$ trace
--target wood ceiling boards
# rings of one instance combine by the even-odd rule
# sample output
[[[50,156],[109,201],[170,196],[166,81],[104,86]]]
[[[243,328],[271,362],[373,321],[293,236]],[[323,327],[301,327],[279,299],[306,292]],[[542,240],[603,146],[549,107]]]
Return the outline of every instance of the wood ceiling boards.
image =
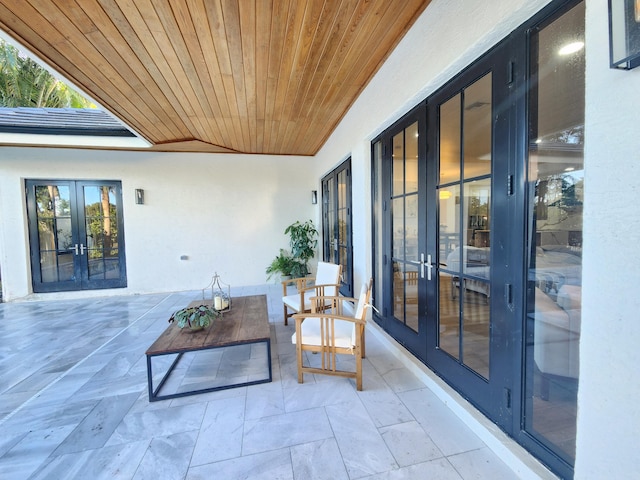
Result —
[[[371,78],[429,2],[423,0],[62,0],[0,0],[0,28],[33,52],[154,145],[153,150],[315,155]]]

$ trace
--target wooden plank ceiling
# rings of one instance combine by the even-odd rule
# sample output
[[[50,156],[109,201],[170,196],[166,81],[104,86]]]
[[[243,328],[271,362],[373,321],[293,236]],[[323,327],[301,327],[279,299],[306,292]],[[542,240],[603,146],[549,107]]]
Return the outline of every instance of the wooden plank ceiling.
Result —
[[[359,94],[405,33],[428,4],[427,0],[0,0],[0,28],[31,51],[153,144],[153,150],[315,155]]]

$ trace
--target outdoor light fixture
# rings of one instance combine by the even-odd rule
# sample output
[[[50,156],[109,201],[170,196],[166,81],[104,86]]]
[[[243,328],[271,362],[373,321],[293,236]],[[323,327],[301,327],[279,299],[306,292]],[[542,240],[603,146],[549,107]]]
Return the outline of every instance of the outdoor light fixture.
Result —
[[[144,190],[142,189],[135,189],[135,202],[140,205],[144,204]]]
[[[630,70],[640,65],[640,0],[609,0],[609,33],[610,55],[610,67],[620,69]]]
[[[312,204],[317,204],[317,190],[312,190],[312,196],[311,194]]]

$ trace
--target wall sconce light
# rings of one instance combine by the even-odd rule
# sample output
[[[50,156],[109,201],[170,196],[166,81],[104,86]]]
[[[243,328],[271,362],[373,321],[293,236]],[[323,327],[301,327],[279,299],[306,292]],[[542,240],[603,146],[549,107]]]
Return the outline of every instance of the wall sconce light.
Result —
[[[317,204],[318,199],[317,194],[317,190],[312,190],[311,201],[312,199],[312,204]]]
[[[608,4],[609,8],[609,33],[610,55],[610,67],[620,69],[630,70],[640,65],[640,0],[609,0]]]
[[[144,204],[144,190],[142,189],[135,189],[135,202],[140,205]]]

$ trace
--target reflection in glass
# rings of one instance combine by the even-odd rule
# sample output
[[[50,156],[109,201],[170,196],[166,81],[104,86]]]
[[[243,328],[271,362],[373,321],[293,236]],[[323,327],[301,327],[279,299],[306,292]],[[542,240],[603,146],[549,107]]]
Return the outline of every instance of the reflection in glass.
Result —
[[[470,178],[491,174],[492,109],[491,90],[492,73],[489,73],[466,89],[464,99],[464,178]]]
[[[455,299],[454,290],[459,282],[459,276],[452,275],[441,271],[439,277],[439,347],[453,357],[460,360],[460,316],[459,303]]]
[[[576,426],[579,347],[581,324],[582,244],[582,207],[584,200],[583,146],[584,140],[584,80],[585,58],[583,49],[566,56],[557,56],[557,50],[569,41],[584,40],[584,3],[580,3],[549,25],[538,31],[532,38],[537,47],[538,56],[532,60],[532,71],[537,72],[537,95],[531,98],[531,110],[537,112],[530,120],[529,131],[533,133],[529,151],[529,216],[532,227],[529,234],[529,262],[527,292],[527,338],[534,339],[526,347],[526,367],[525,430],[570,464],[574,463]]]
[[[85,216],[85,227],[86,233],[85,244],[87,248],[88,268],[88,275],[90,280],[113,278],[119,278],[119,272],[117,234],[117,215],[115,193],[111,186],[84,186]]]
[[[488,73],[440,106],[440,178],[438,189],[440,274],[439,279],[439,347],[457,360],[485,378],[489,378],[490,334],[490,236],[492,151],[492,75]]]
[[[404,150],[404,131],[393,137],[392,145],[393,157],[393,189],[392,196],[402,195],[405,191],[404,176],[405,159]]]
[[[418,125],[417,122],[408,127],[405,131],[405,142],[406,146],[405,165],[405,193],[410,193],[417,192],[418,186]]]
[[[392,141],[393,155],[393,197],[391,201],[393,242],[392,246],[394,311],[394,317],[409,327],[417,331],[418,327],[418,271],[416,266],[409,262],[418,260],[418,144],[418,127],[416,122],[394,136]]]
[[[461,95],[458,94],[440,106],[440,123],[439,128],[440,136],[439,140],[440,156],[439,162],[440,166],[440,185],[451,183],[459,180],[461,169],[460,165],[461,155],[461,120],[460,116],[461,106]]]
[[[480,180],[474,180],[463,183],[464,200],[464,207],[463,218],[468,219],[463,226],[466,241],[466,245],[476,247],[487,247],[484,263],[488,263],[488,249],[490,246],[490,224],[489,220],[490,210],[491,184],[491,179],[487,178]],[[488,274],[483,276],[488,278]]]
[[[382,153],[382,142],[378,141],[373,144],[372,153],[373,158],[372,165],[372,174],[374,179],[374,183],[372,187],[373,205],[373,229],[374,235],[373,239],[374,261],[374,278],[379,279],[383,278],[388,264],[385,264],[384,233],[386,230],[383,226],[383,218],[385,214],[384,208],[385,204],[383,196],[384,187],[384,183],[387,179],[383,172],[384,159]],[[384,282],[380,281],[374,281],[373,304],[379,311],[383,311],[384,299],[385,299],[382,287]]]
[[[74,268],[70,211],[70,191],[68,186],[62,185],[40,185],[35,187],[36,210],[40,253],[40,274],[43,282],[54,282],[72,280],[74,276]]]

